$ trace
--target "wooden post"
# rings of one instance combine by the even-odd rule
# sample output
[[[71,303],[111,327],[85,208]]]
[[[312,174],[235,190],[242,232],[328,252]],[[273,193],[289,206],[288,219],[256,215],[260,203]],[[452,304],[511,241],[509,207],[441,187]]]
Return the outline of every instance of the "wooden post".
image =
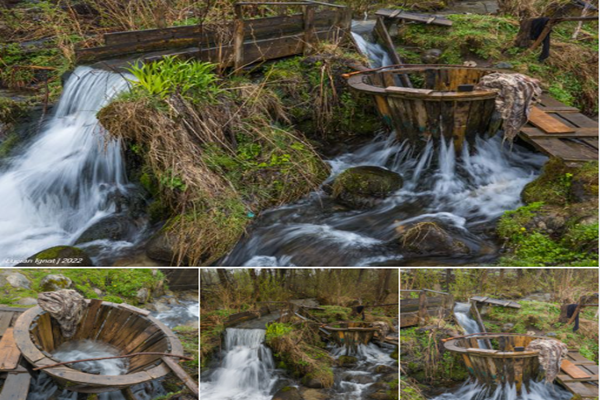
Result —
[[[471,305],[471,309],[476,316],[477,318],[478,324],[480,327],[482,333],[487,333],[481,317],[477,306],[478,302],[473,302]],[[483,339],[489,348],[490,349],[492,349],[492,345],[490,340],[486,338],[487,339]]]
[[[426,291],[421,291],[419,295],[419,309],[418,314],[419,322],[419,326],[424,326],[428,318],[427,304],[427,300]]]
[[[235,4],[234,7],[235,12],[234,29],[233,48],[234,66],[234,70],[235,74],[239,74],[243,66],[244,58],[244,33],[243,6],[239,4]]]
[[[387,51],[390,56],[392,63],[398,65],[403,64],[402,60],[399,56],[396,51],[392,40],[381,16],[378,15],[374,30],[378,36],[383,46]],[[404,87],[413,88],[412,84],[407,74],[399,74],[400,82]]]
[[[312,49],[315,39],[315,29],[314,25],[315,13],[316,5],[308,5],[304,7],[304,14],[303,18],[304,26],[304,41],[303,52],[306,56]]]
[[[352,9],[349,7],[345,7],[344,9],[340,9],[337,13],[335,26],[337,31],[336,34],[337,38],[334,37],[330,39],[337,39],[342,44],[346,38],[352,36],[349,33],[351,29],[352,17]]]

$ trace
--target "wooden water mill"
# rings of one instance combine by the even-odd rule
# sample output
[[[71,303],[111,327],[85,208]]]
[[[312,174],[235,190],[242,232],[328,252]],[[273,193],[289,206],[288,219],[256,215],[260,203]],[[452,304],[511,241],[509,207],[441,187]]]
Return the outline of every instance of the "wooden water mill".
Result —
[[[495,134],[500,127],[502,119],[495,111],[496,92],[489,90],[472,90],[472,85],[476,85],[483,76],[500,70],[446,65],[403,65],[349,74],[348,84],[357,91],[374,96],[378,110],[389,127],[395,129],[397,137],[401,140],[407,140],[419,148],[432,138],[436,144],[443,137],[446,143],[453,142],[457,153],[461,150],[464,142],[473,143],[477,136],[487,137]],[[402,87],[407,75],[414,87]]]
[[[339,345],[348,348],[356,350],[356,347],[360,344],[368,344],[379,330],[379,328],[371,326],[373,324],[362,322],[341,322],[333,326],[325,326],[324,329],[331,332],[331,339],[335,341]]]
[[[536,339],[548,339],[547,337],[512,334],[476,334],[448,340],[444,343],[444,347],[449,351],[462,354],[463,359],[469,372],[479,383],[492,390],[498,386],[506,384],[515,385],[519,394],[523,384],[527,386],[532,379],[540,379],[543,375],[543,370],[540,366],[538,359],[539,351],[515,351],[515,349],[522,350],[532,341]],[[492,349],[484,349],[479,346],[480,340],[492,345]]]
[[[117,304],[96,300],[86,300],[88,304],[85,312],[77,327],[76,335],[68,340],[62,335],[58,322],[38,306],[32,308],[22,314],[15,323],[14,334],[16,344],[25,359],[37,368],[59,363],[52,355],[53,351],[65,342],[88,339],[106,343],[120,350],[120,355],[146,352],[167,353],[178,356],[184,356],[183,348],[179,340],[171,330],[158,320],[149,315],[149,312],[124,304]],[[83,372],[66,365],[45,368],[44,371],[62,386],[72,391],[87,393],[99,393],[124,389],[165,376],[172,370],[180,368],[174,360],[160,355],[138,355],[130,358],[127,373],[122,375],[100,375]]]

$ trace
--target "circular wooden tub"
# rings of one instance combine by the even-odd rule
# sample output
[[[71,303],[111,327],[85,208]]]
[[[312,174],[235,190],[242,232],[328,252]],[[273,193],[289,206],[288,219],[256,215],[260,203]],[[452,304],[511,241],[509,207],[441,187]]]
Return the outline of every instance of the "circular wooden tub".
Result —
[[[411,65],[399,68],[354,74],[348,78],[348,84],[357,91],[373,95],[378,109],[384,120],[395,131],[398,138],[402,140],[406,139],[418,147],[433,139],[438,141],[443,137],[446,143],[453,142],[457,152],[461,149],[465,140],[471,144],[477,136],[484,136],[494,135],[500,127],[501,120],[495,112],[495,104],[496,92],[489,90],[458,92],[459,85],[476,85],[483,76],[500,70],[446,65]],[[415,88],[399,87],[400,78],[402,74],[408,74]]]
[[[478,335],[462,338],[452,339],[444,343],[444,347],[449,351],[461,354],[469,372],[478,382],[489,388],[494,389],[497,385],[515,384],[519,393],[524,382],[527,386],[530,380],[542,378],[543,370],[539,364],[538,357],[539,351],[526,351],[518,352],[514,351],[514,347],[525,347],[532,341],[536,339],[549,339],[548,337],[504,334]],[[481,349],[478,341],[489,339],[492,345],[492,349]]]
[[[360,322],[342,322],[334,325],[337,326],[326,326],[323,328],[333,332],[331,337],[338,345],[342,345],[348,347],[355,347],[359,344],[368,344],[372,339],[374,335],[379,329],[375,327],[372,327],[370,323]]]
[[[36,367],[54,364],[60,362],[52,357],[51,353],[64,342],[89,339],[106,343],[121,350],[120,355],[142,352],[158,352],[184,355],[181,343],[171,330],[155,318],[149,316],[148,312],[128,305],[105,302],[98,300],[87,300],[88,306],[73,338],[67,339],[62,336],[58,323],[46,312],[37,306],[23,313],[16,322],[14,330],[15,341],[26,360]],[[72,391],[87,393],[98,393],[118,390],[165,376],[171,371],[164,363],[159,355],[143,355],[129,358],[129,371],[123,375],[98,375],[83,372],[65,365],[42,370],[52,377],[62,386]]]

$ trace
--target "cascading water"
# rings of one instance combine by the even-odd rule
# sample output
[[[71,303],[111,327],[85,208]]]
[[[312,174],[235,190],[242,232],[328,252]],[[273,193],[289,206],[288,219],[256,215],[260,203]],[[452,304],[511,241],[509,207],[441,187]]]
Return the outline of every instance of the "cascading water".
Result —
[[[106,140],[96,118],[96,113],[114,96],[127,89],[128,83],[121,75],[79,66],[69,78],[54,115],[45,125],[39,135],[23,153],[11,160],[6,170],[0,173],[0,265],[11,265],[49,247],[72,244],[86,228],[117,211],[114,198],[127,194],[127,183],[119,143],[114,140]],[[114,252],[116,247],[126,247],[132,243],[122,242],[118,243],[97,243],[99,247],[109,247],[108,252]]]
[[[466,334],[470,334],[481,333],[477,322],[469,316],[470,310],[470,303],[456,303],[453,311],[456,318],[460,326],[464,329]],[[487,346],[483,340],[478,340],[479,347],[483,349],[487,349]]]
[[[366,398],[365,396],[369,391],[373,384],[386,373],[397,373],[397,369],[391,368],[395,361],[389,356],[393,350],[392,346],[381,348],[372,343],[366,345],[362,344],[357,345],[356,351],[350,351],[345,347],[336,347],[331,350],[332,356],[337,359],[342,356],[349,355],[353,356],[357,358],[357,364],[349,369],[341,368],[334,368],[334,373],[335,383],[332,390],[335,395],[334,399],[347,400],[360,400]],[[381,366],[390,367],[382,370],[377,371],[377,367],[381,368]]]
[[[508,148],[498,136],[487,139],[478,138],[472,149],[466,143],[461,152],[461,157],[457,157],[453,143],[440,143],[435,146],[430,141],[418,155],[407,143],[398,143],[393,132],[379,134],[372,142],[330,161],[331,174],[325,184],[331,183],[336,176],[348,168],[359,166],[377,166],[386,168],[401,175],[405,186],[382,202],[367,210],[343,210],[322,190],[314,193],[298,203],[281,207],[263,213],[248,236],[240,242],[222,262],[223,265],[303,265],[307,266],[352,265],[404,265],[430,263],[449,265],[472,263],[491,263],[498,257],[499,247],[494,236],[494,222],[505,211],[520,206],[520,193],[525,185],[536,177],[546,157],[529,151],[517,145]],[[439,255],[405,255],[399,245],[397,226],[419,222],[435,222],[468,248],[463,254]],[[355,33],[355,38],[364,53],[374,60],[373,64],[386,63],[385,54],[378,45],[366,41],[362,36]]]
[[[191,301],[181,301],[180,304],[174,305],[168,311],[156,312],[152,314],[154,316],[170,328],[180,325],[185,325],[194,321],[198,321],[200,312],[199,307],[199,302]]]
[[[467,382],[453,393],[445,393],[431,400],[567,400],[571,399],[573,395],[569,392],[556,385],[548,384],[544,382],[531,382],[529,388],[523,387],[521,395],[517,394],[516,386],[497,387],[493,394],[488,394],[484,388],[477,384],[472,382]]]
[[[201,382],[200,387],[201,399],[206,400],[270,400],[272,396],[272,389],[278,378],[273,375],[274,363],[270,349],[263,344],[266,331],[262,329],[241,329],[227,328],[225,342],[225,355],[220,367],[211,374],[208,381]]]

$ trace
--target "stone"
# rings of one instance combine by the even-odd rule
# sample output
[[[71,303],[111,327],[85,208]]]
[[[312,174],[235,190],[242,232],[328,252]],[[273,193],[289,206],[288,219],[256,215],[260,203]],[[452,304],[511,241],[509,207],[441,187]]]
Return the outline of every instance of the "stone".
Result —
[[[172,263],[178,259],[178,256],[175,250],[175,247],[177,239],[172,233],[163,230],[150,239],[146,246],[146,254],[150,259],[170,263]],[[187,265],[186,258],[184,257],[181,264]]]
[[[556,332],[549,332],[545,334],[545,336],[550,337],[555,337],[557,336]]]
[[[333,199],[342,204],[352,208],[359,209],[369,208],[375,205],[396,191],[402,188],[403,184],[403,179],[399,174],[381,167],[373,166],[360,166],[347,169],[336,177],[333,183],[332,192]]]
[[[325,387],[321,381],[312,377],[308,376],[305,376],[302,380],[303,385],[307,387],[308,388],[317,389],[321,389],[325,388]]]
[[[102,296],[103,294],[102,290],[98,289],[99,288],[94,288],[93,290],[98,296]]]
[[[133,241],[137,230],[135,222],[130,218],[124,215],[111,215],[99,220],[84,231],[75,242],[76,245],[91,242],[98,240],[125,241]]]
[[[40,289],[45,292],[56,291],[62,289],[67,289],[71,287],[72,281],[67,277],[61,274],[51,274],[45,276],[40,283]]]
[[[429,49],[422,53],[421,58],[421,59],[424,64],[438,64],[440,59],[443,52],[439,49]]]
[[[358,361],[356,357],[348,356],[340,356],[338,359],[338,365],[341,366],[346,367],[356,365],[357,361]]]
[[[150,291],[146,288],[142,288],[138,290],[136,294],[136,299],[139,304],[143,304],[147,302],[150,297]]]
[[[16,304],[26,306],[37,305],[37,299],[36,299],[29,297],[25,297],[20,299],[16,302]]]
[[[303,400],[303,398],[300,393],[297,387],[287,386],[281,389],[273,396],[272,400]]]
[[[502,328],[502,332],[510,332],[514,326],[514,324],[510,323],[505,323]]]
[[[494,65],[493,64],[493,68],[502,69],[513,69],[513,65],[511,63],[507,62],[499,62]]]
[[[407,226],[401,225],[396,227],[396,231],[399,236],[399,243],[403,250],[413,254],[435,256],[452,256],[469,254],[471,250],[465,243],[460,240],[456,239],[444,228],[435,222],[423,222]]]
[[[393,399],[388,392],[389,391],[381,390],[374,393],[370,394],[368,398],[374,400],[393,400]]]
[[[375,380],[372,376],[368,375],[363,375],[349,374],[343,378],[344,381],[352,382],[360,384],[369,384],[375,382]]]
[[[9,274],[6,278],[7,282],[14,288],[25,289],[30,289],[31,287],[31,282],[23,275],[20,273],[17,272]]]
[[[379,365],[375,367],[375,373],[380,374],[384,374],[394,372],[395,370],[394,368],[386,365]]]
[[[330,395],[326,393],[322,390],[316,389],[304,389],[300,391],[304,400],[333,400],[334,398]]]
[[[93,263],[90,257],[82,250],[76,247],[68,246],[56,246],[37,253],[16,266],[69,266],[74,267],[93,266]]]

